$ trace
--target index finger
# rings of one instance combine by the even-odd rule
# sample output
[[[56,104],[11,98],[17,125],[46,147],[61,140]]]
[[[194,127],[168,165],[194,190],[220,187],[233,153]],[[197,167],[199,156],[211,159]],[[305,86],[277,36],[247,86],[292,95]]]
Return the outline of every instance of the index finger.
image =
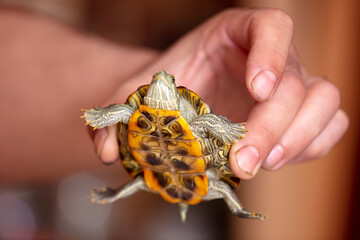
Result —
[[[262,10],[246,10],[239,14],[239,12],[234,12],[232,19],[227,25],[227,33],[232,41],[240,47],[249,51],[246,67],[245,80],[246,87],[253,98],[257,101],[261,102],[270,99],[275,91],[284,73],[288,56],[292,42],[294,25],[290,16],[281,10],[275,9],[266,9]],[[239,24],[243,24],[243,27],[239,27]]]

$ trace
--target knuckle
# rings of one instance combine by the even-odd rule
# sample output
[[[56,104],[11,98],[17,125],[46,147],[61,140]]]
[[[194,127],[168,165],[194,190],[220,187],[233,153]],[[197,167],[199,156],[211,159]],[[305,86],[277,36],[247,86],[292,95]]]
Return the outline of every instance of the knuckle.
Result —
[[[341,140],[341,139],[349,128],[350,121],[348,116],[342,109],[338,109],[335,114],[334,116],[328,124],[325,130],[326,131],[327,131],[329,136],[331,136],[328,140],[327,138],[328,143],[332,146],[334,146],[337,142]]]
[[[284,11],[280,9],[271,8],[269,9],[265,9],[261,12],[258,14],[262,14],[261,15],[260,19],[265,21],[268,22],[274,21],[282,26],[283,28],[288,29],[292,32],[293,32],[294,26],[294,22],[290,15],[288,14]]]
[[[235,8],[229,8],[220,12],[220,13],[213,18],[214,21],[220,21],[220,22],[224,20],[226,21],[229,20],[231,21],[238,16],[243,13],[247,11],[242,9],[237,8],[233,7]]]
[[[334,105],[338,108],[340,106],[341,102],[341,94],[339,88],[332,83],[328,82],[326,82],[326,90],[330,99],[334,102]]]
[[[324,157],[327,155],[344,135],[349,125],[349,118],[343,110],[339,109],[336,113],[334,117],[329,124],[330,128],[323,130],[327,132],[322,137],[318,137],[313,140],[310,144],[304,151],[302,155],[305,160],[311,160]],[[323,134],[325,133],[320,133]]]
[[[227,16],[233,16],[234,14],[238,14],[241,10],[237,8],[229,8],[227,9],[223,11],[222,11],[220,15]]]
[[[277,9],[272,9],[269,14],[272,18],[276,20],[286,28],[289,29],[293,30],[294,26],[294,22],[292,18],[285,12],[283,10]]]
[[[319,95],[321,93],[326,100],[327,98],[328,103],[332,105],[333,107],[338,108],[340,107],[341,101],[341,94],[339,88],[334,84],[330,82],[323,79],[317,82],[317,90],[319,91]]]
[[[339,109],[336,114],[335,117],[337,121],[338,124],[336,124],[342,128],[339,130],[341,133],[341,135],[346,132],[347,128],[348,129],[350,122],[348,115],[341,109]]]

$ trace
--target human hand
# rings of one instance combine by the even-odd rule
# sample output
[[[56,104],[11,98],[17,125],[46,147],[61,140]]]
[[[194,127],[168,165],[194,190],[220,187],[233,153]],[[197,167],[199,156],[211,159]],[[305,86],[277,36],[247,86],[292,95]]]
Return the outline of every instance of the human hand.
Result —
[[[183,85],[196,92],[208,103],[215,113],[222,114],[237,122],[246,120],[248,133],[244,139],[233,145],[230,155],[230,165],[234,173],[242,179],[252,178],[261,167],[268,170],[277,170],[289,162],[301,162],[321,157],[333,148],[346,131],[348,124],[348,118],[340,108],[340,92],[334,85],[322,78],[308,74],[302,65],[292,44],[293,30],[293,23],[290,17],[282,11],[266,9],[256,9],[254,10],[230,10],[223,12],[209,20],[185,36],[164,53],[159,56],[155,62],[141,73],[130,80],[128,86],[123,86],[119,93],[143,81],[150,81],[152,74],[162,69],[175,75],[178,84]],[[118,158],[118,152],[115,127],[99,130],[95,136],[96,151],[103,162],[110,163]],[[112,103],[123,101],[123,96],[117,94],[107,102]]]

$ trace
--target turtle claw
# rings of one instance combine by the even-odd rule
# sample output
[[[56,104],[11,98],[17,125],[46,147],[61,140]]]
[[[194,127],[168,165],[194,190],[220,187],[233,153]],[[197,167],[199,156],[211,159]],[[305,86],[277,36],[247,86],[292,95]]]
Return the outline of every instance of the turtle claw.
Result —
[[[232,138],[233,142],[234,143],[235,143],[239,140],[244,138],[245,137],[245,133],[246,131],[244,125],[241,123],[231,123],[231,129],[233,130],[229,131],[228,137],[229,135]]]
[[[225,144],[230,145],[234,144],[241,139],[243,139],[246,131],[242,123],[233,123],[229,122],[229,126],[228,129],[227,134],[223,136],[220,140],[224,142]]]
[[[268,217],[265,215],[259,214],[254,212],[247,209],[242,209],[240,213],[236,214],[239,217],[243,218],[256,219],[260,220],[264,220]]]
[[[104,108],[95,107],[88,110],[84,110],[84,115],[81,117],[84,118],[86,121],[86,125],[91,125],[89,126],[94,127],[94,131],[96,128],[100,128],[105,127],[103,122],[104,122],[105,117],[104,112]]]
[[[88,196],[88,198],[90,198],[92,203],[96,203],[100,204],[105,205],[109,203],[113,202],[113,198],[116,194],[116,191],[110,188],[106,187],[101,187],[103,188],[94,189]]]

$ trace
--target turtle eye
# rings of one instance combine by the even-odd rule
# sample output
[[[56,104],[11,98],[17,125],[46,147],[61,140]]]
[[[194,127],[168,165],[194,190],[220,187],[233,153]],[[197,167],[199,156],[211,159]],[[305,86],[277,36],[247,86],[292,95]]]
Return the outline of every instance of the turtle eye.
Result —
[[[174,76],[170,74],[169,76],[172,81],[175,82],[175,77]]]

